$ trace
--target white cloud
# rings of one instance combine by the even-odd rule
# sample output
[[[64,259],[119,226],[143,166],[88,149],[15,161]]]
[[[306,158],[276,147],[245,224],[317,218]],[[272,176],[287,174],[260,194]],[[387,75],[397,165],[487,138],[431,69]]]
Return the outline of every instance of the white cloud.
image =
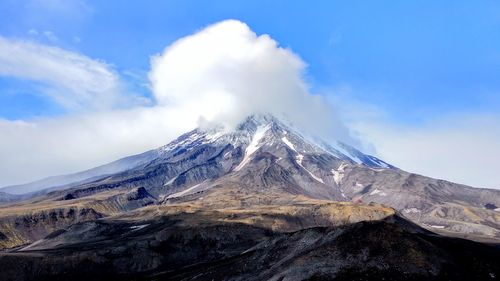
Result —
[[[26,33],[29,35],[33,37],[34,38],[39,38],[52,43],[55,43],[60,40],[59,39],[55,33],[53,31],[47,30],[40,32],[36,29],[31,29]]]
[[[499,163],[500,155],[500,115],[456,114],[437,118],[420,125],[398,125],[383,119],[363,119],[353,123],[352,127],[358,131],[365,140],[369,140],[375,147],[379,156],[386,161],[397,166],[402,169],[436,178],[440,178],[477,187],[495,188],[500,189]]]
[[[121,93],[119,77],[109,65],[103,62],[91,59],[85,56],[56,47],[25,41],[8,39],[0,36],[0,75],[32,80],[44,84],[43,91],[58,103],[71,110],[81,110],[96,109],[101,110],[126,103],[128,98]]]
[[[59,40],[57,36],[56,36],[54,32],[47,30],[46,29],[43,33],[43,34],[47,39],[47,40],[51,42],[55,42]]]
[[[161,107],[148,108],[144,106],[132,109],[118,110],[80,115],[66,116],[62,118],[50,118],[27,121],[16,121],[0,120],[0,131],[2,136],[0,142],[0,186],[31,181],[48,176],[74,172],[104,164],[125,156],[143,152],[149,149],[161,146],[185,131],[189,127],[193,128],[197,121],[196,117],[184,116],[182,112],[167,110]]]
[[[345,86],[332,90],[327,90],[331,103],[341,105],[338,109],[353,134],[361,141],[365,151],[374,155],[404,170],[432,177],[477,187],[493,188],[500,189],[500,178],[497,174],[500,166],[497,160],[500,156],[500,115],[496,114],[474,113],[435,114],[431,116],[422,116],[419,123],[400,122],[397,116],[392,116],[377,104],[370,104],[353,98],[355,89]]]
[[[32,36],[36,36],[40,34],[39,33],[36,29],[30,29],[28,32],[28,34]]]
[[[336,138],[353,143],[346,128],[322,96],[313,96],[303,78],[305,63],[289,49],[282,48],[268,35],[257,35],[244,23],[234,20],[227,20],[208,27],[195,34],[181,39],[165,49],[163,53],[157,55],[152,58],[152,68],[149,76],[154,94],[159,104],[168,107],[182,107],[194,114],[198,114],[208,121],[223,122],[231,128],[248,115],[259,112],[270,113],[285,117],[300,127],[327,138]]]

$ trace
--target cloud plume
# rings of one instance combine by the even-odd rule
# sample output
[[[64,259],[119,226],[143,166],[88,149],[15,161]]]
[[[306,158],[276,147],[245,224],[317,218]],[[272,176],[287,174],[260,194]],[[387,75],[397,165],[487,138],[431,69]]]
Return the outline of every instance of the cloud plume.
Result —
[[[282,48],[268,35],[257,35],[244,23],[234,20],[228,20],[210,26],[195,34],[181,39],[166,48],[164,52],[153,57],[149,76],[154,95],[159,105],[168,107],[185,108],[187,112],[198,115],[205,120],[224,124],[231,128],[250,114],[259,113],[269,113],[283,117],[300,127],[323,137],[340,139],[344,141],[354,142],[349,136],[348,131],[324,97],[311,94],[303,78],[306,65],[300,58],[289,49]]]

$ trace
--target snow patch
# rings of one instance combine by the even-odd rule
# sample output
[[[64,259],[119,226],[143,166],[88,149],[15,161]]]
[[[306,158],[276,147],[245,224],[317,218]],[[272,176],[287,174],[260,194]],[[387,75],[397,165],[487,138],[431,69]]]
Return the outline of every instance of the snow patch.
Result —
[[[166,197],[167,199],[171,198],[180,197],[186,195],[190,192],[194,190],[202,184],[200,183],[184,190],[170,195]]]
[[[345,148],[337,142],[338,143],[330,144],[332,147],[343,155],[349,158],[358,164],[362,164],[363,162],[362,160],[358,158],[358,156],[353,153]]]
[[[343,163],[339,166],[338,171],[343,172],[345,171],[345,167],[349,166],[348,165],[347,163]]]
[[[316,176],[306,168],[304,167],[302,163],[304,156],[302,154],[298,154],[296,157],[296,161],[298,165],[302,167],[312,178],[319,182],[324,184],[324,181],[320,178]]]
[[[443,229],[447,226],[437,225],[429,225],[430,227],[439,229]]]
[[[388,164],[380,160],[375,158],[371,158],[372,161],[376,163],[381,167],[387,169],[391,168],[390,167]]]
[[[302,166],[302,162],[304,157],[302,154],[298,154],[296,157],[296,160],[299,165]]]
[[[169,185],[173,183],[177,177],[177,176],[174,177],[169,180],[169,181],[164,184],[164,186],[165,186]]]
[[[344,174],[344,170],[347,165],[347,164],[344,163],[340,165],[337,170],[333,169],[331,171],[333,175],[333,178],[336,184],[339,185],[341,182],[343,178]]]
[[[243,160],[240,163],[235,169],[235,171],[239,171],[242,168],[250,161],[250,157],[254,152],[258,150],[260,141],[264,136],[266,132],[270,127],[269,123],[268,125],[264,126],[259,126],[254,134],[250,143],[247,147],[245,151],[245,155]]]
[[[340,172],[333,169],[331,171],[333,175],[334,182],[338,185],[339,185],[342,180],[343,176],[343,173]]]
[[[208,142],[214,141],[225,135],[225,132],[221,130],[220,131],[212,132],[214,133],[209,133],[205,135],[205,140]]]
[[[388,195],[384,192],[378,189],[374,189],[369,195],[376,195],[378,194],[380,196],[386,196]]]
[[[41,239],[39,240],[38,240],[27,246],[20,249],[18,250],[21,251],[29,250],[33,247],[47,240],[45,239]]]
[[[285,137],[282,137],[282,141],[290,148],[296,152],[298,151],[296,150],[294,145]]]
[[[150,224],[144,224],[142,225],[137,225],[129,227],[131,229],[134,231],[136,231],[142,229]]]
[[[404,209],[403,212],[405,213],[409,213],[407,214],[412,213],[420,213],[421,211],[419,209],[415,208],[407,208],[409,209]]]

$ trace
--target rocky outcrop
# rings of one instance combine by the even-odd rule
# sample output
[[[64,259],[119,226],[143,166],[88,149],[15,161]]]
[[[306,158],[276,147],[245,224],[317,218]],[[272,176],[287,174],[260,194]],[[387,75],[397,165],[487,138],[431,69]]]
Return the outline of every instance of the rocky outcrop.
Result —
[[[104,216],[91,208],[82,208],[74,207],[72,208],[67,208],[51,209],[28,212],[18,215],[11,214],[0,219],[0,231],[3,235],[0,235],[0,248],[11,248],[31,243],[40,239],[57,230],[65,228],[75,223],[97,219]]]

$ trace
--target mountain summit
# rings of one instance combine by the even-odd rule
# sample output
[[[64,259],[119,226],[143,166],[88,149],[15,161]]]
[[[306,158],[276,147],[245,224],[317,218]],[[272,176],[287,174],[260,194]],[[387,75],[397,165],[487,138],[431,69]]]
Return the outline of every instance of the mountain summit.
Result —
[[[340,186],[342,171],[347,166],[358,165],[375,169],[395,169],[394,167],[375,157],[366,155],[352,147],[340,142],[329,144],[316,138],[306,136],[294,128],[274,117],[269,115],[254,115],[247,118],[233,130],[228,131],[221,127],[207,130],[196,129],[182,136],[165,146],[159,149],[159,157],[154,162],[159,163],[163,161],[172,162],[187,158],[202,164],[195,166],[168,180],[164,185],[176,188],[183,185],[198,184],[201,180],[206,182],[182,191],[182,195],[188,194],[208,189],[212,186],[207,180],[214,179],[225,176],[240,178],[239,183],[245,183],[249,186],[281,186],[285,192],[297,193],[317,198],[341,200],[347,199]],[[169,198],[178,196],[170,193]]]
[[[201,140],[207,143],[213,142],[217,143],[229,143],[235,147],[244,146],[250,150],[247,156],[249,157],[254,151],[262,146],[276,146],[286,145],[290,149],[300,155],[299,151],[309,154],[312,153],[326,153],[340,160],[343,160],[352,164],[355,163],[377,168],[394,168],[394,167],[375,157],[364,154],[351,146],[338,141],[334,143],[329,143],[316,137],[310,136],[305,134],[298,129],[271,115],[253,115],[248,117],[233,130],[226,130],[222,127],[216,127],[212,129],[205,130],[197,129],[182,136],[177,140],[166,146],[166,148],[178,146],[180,141],[185,141],[197,144]]]

